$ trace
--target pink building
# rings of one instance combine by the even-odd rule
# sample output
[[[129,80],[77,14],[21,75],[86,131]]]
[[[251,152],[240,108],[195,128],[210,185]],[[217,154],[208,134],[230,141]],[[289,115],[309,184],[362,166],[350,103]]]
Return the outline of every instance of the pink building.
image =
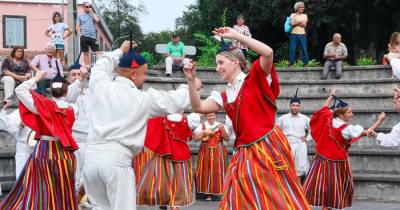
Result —
[[[30,59],[35,55],[43,52],[45,44],[51,40],[48,37],[44,35],[52,21],[52,14],[56,11],[60,12],[64,18],[64,22],[68,24],[68,13],[67,0],[0,0],[0,18],[2,26],[0,28],[0,56],[5,57],[9,54],[9,49],[16,45],[24,46],[26,58]],[[97,34],[97,39],[99,43],[101,51],[107,51],[111,50],[113,37],[104,20],[100,18],[100,22],[96,24]],[[77,0],[77,7],[78,15],[83,12],[82,9],[82,3],[86,0]],[[93,3],[93,9],[98,15],[100,12],[96,5]],[[66,40],[66,48],[71,47]],[[72,34],[69,38],[67,39],[72,39]]]

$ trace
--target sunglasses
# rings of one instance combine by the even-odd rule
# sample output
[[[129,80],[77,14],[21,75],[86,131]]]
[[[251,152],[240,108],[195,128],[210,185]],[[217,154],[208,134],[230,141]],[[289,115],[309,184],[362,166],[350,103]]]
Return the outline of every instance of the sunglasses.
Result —
[[[48,62],[49,68],[52,68],[52,64],[50,60]]]
[[[91,6],[83,6],[86,8],[91,8]]]

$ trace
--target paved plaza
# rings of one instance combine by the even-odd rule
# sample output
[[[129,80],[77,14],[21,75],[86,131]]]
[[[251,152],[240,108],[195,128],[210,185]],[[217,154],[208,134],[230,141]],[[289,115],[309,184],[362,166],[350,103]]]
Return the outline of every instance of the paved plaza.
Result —
[[[379,202],[359,201],[354,201],[353,203],[353,207],[345,209],[354,210],[400,210],[400,203],[383,203]],[[218,202],[213,201],[209,202],[205,201],[195,201],[197,202],[193,205],[185,208],[181,208],[181,210],[216,210],[218,207]],[[148,207],[139,207],[138,210],[155,210],[160,208]],[[320,209],[322,208],[311,208],[314,210]]]

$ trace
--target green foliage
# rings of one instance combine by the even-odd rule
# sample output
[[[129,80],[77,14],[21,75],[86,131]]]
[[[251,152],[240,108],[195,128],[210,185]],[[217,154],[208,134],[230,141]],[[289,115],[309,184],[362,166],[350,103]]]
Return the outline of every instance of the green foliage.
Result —
[[[228,9],[229,8],[225,8],[223,11],[223,15],[222,13],[220,20],[221,18],[221,26],[223,27],[227,26]]]
[[[358,58],[356,64],[358,65],[356,66],[361,66],[372,65],[376,64],[376,60],[375,60],[370,56],[364,55]]]
[[[281,67],[285,68],[289,66],[289,61],[287,59],[283,59],[281,60],[277,63],[275,63],[276,68],[277,67]],[[309,60],[308,66],[311,67],[320,67],[321,65],[322,64],[315,59],[311,59],[313,60]],[[293,64],[293,67],[303,67],[303,65],[304,65],[302,61],[299,60],[297,61]]]
[[[289,43],[287,42],[283,42],[278,44],[277,44],[275,49],[274,50],[274,59],[279,61],[287,59],[287,58],[289,55]]]
[[[195,33],[194,36],[195,40],[200,44],[196,47],[200,50],[200,54],[197,58],[197,64],[200,66],[205,66],[210,67],[215,66],[215,56],[217,52],[220,47],[220,43],[215,39],[214,38],[201,33]]]
[[[248,49],[247,51],[247,55],[248,54],[246,59],[250,61],[254,61],[259,55],[258,53],[251,49]]]
[[[147,62],[149,70],[150,68],[151,70],[154,64],[153,54],[152,56],[152,54],[146,51],[142,52],[141,54],[145,59]]]

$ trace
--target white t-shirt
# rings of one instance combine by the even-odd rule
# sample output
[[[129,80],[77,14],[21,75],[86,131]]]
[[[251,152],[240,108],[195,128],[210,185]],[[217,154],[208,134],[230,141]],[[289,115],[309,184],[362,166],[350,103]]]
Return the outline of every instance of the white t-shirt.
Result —
[[[64,45],[64,40],[63,38],[65,30],[69,28],[69,27],[66,23],[62,22],[58,22],[60,23],[52,24],[49,27],[49,29],[51,33],[51,38],[52,43],[57,44]]]

